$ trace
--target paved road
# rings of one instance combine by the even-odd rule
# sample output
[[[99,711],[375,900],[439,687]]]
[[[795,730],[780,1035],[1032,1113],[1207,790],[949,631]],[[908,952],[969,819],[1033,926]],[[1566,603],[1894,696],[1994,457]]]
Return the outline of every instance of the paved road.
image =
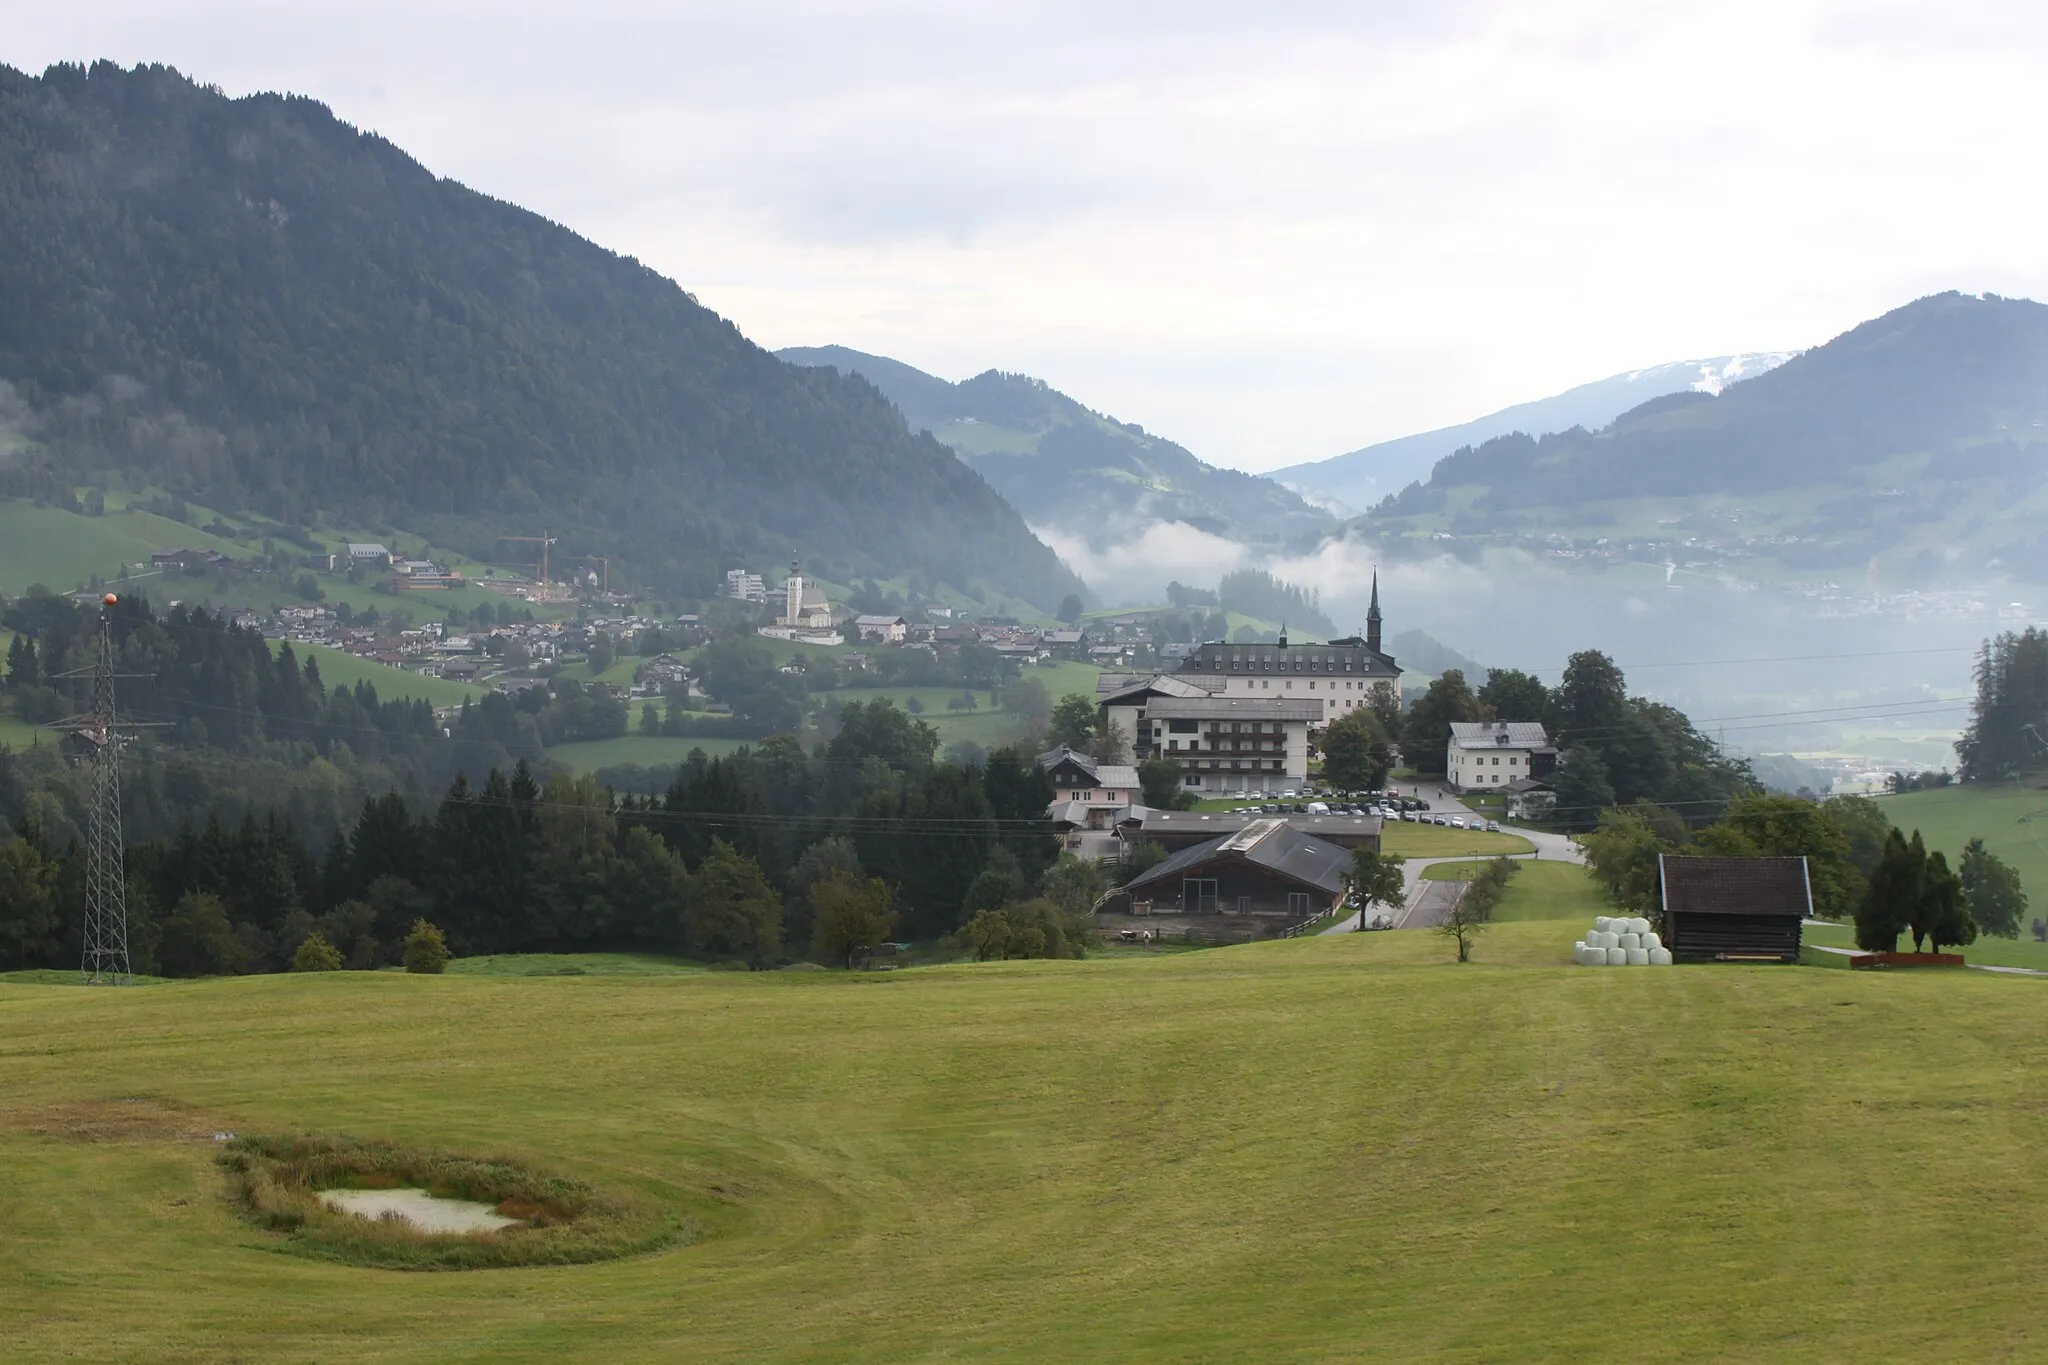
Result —
[[[1395,913],[1395,928],[1424,928],[1440,924],[1455,899],[1441,890],[1450,884],[1423,880],[1423,869],[1442,863],[1480,861],[1486,858],[1447,857],[1405,860],[1403,866],[1406,909]],[[1532,858],[1544,861],[1561,861],[1584,864],[1583,852],[1568,836],[1503,824],[1504,831],[1518,834],[1537,846]],[[1355,913],[1321,932],[1327,934],[1355,932],[1360,928],[1360,915]],[[1384,907],[1375,907],[1375,913],[1381,915],[1389,913]]]

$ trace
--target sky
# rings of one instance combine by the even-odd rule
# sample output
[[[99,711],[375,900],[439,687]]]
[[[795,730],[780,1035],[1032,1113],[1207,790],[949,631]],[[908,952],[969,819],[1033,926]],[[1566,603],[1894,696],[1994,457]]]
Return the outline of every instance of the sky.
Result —
[[[671,276],[766,347],[837,343],[890,356],[953,380],[992,368],[1035,374],[1093,407],[1175,439],[1209,461],[1257,471],[1318,459],[1660,361],[1813,345],[1909,299],[1948,288],[2048,299],[2048,187],[2034,143],[2048,120],[2048,5],[1799,0],[1318,3],[680,3],[330,0],[0,0],[0,61],[33,72],[56,60],[162,61],[234,95],[277,89],[313,96],[452,179],[534,210]]]

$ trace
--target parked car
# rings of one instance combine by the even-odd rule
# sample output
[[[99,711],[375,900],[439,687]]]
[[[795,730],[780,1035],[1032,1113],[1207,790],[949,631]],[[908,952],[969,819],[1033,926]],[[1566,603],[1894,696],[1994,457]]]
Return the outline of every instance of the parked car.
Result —
[[[1497,833],[1502,832],[1501,826],[1499,822],[1494,820],[1489,820],[1486,824],[1487,831]]]

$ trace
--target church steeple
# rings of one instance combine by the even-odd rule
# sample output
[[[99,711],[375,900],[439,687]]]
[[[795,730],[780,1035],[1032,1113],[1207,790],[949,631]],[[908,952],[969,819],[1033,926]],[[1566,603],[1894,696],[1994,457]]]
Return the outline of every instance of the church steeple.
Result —
[[[1382,617],[1377,588],[1377,574],[1375,569],[1373,574],[1370,604],[1367,616],[1367,649],[1374,654],[1381,652],[1382,625]]]

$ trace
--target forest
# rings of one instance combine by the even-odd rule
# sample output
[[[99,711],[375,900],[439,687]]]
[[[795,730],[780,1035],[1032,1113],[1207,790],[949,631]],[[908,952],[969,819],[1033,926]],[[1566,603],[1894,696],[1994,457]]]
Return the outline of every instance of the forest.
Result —
[[[811,572],[836,581],[905,576],[928,593],[942,583],[1049,605],[1084,587],[983,479],[928,435],[912,433],[897,410],[863,378],[778,361],[671,281],[535,215],[435,176],[385,140],[346,125],[315,101],[266,93],[232,100],[165,67],[55,66],[37,78],[0,65],[0,447],[23,446],[0,472],[0,495],[71,499],[76,484],[153,489],[288,524],[398,525],[488,560],[501,533],[533,534],[543,521],[567,553],[609,553],[619,574],[661,591],[705,596],[730,564],[803,558]]]
[[[1974,668],[1975,691],[1970,722],[1956,747],[1964,781],[1992,781],[2037,775],[2048,770],[2048,632],[2036,626],[2020,632],[2005,632],[1984,642]]]

